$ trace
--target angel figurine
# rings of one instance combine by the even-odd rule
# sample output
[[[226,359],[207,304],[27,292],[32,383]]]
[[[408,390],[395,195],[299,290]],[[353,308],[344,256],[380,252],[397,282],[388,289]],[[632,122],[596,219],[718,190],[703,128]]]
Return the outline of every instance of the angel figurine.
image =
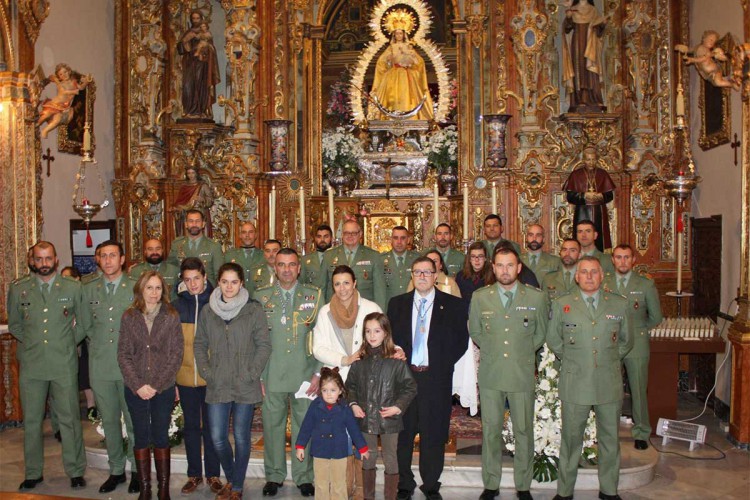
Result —
[[[42,138],[46,138],[50,131],[62,124],[66,124],[70,122],[73,115],[73,103],[74,97],[92,81],[92,77],[88,75],[82,77],[73,71],[67,64],[61,63],[56,66],[54,75],[49,78],[49,82],[55,83],[57,89],[57,93],[53,98],[45,99],[42,103],[42,110],[39,118],[37,122],[37,126],[47,123],[41,130],[41,134]]]
[[[741,84],[730,77],[724,76],[721,68],[718,62],[726,62],[728,58],[722,48],[715,46],[719,38],[719,33],[713,30],[708,30],[703,33],[701,44],[694,49],[692,57],[686,54],[684,55],[684,59],[687,64],[694,64],[700,75],[716,87],[731,88],[739,90]]]

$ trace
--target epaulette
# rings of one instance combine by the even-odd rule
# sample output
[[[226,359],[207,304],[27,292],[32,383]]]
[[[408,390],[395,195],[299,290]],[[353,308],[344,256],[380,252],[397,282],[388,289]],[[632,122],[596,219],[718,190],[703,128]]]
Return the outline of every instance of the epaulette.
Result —
[[[303,287],[314,291],[318,293],[320,293],[320,288],[316,286],[309,283],[299,283],[299,285]]]
[[[257,292],[263,291],[274,288],[274,284],[268,284],[254,290]]]
[[[26,282],[30,280],[31,276],[30,274],[27,274],[12,281],[13,286],[14,285],[18,285],[22,283]]]
[[[76,279],[69,276],[65,276],[59,275],[59,277],[66,281],[71,282],[79,283],[79,280]]]

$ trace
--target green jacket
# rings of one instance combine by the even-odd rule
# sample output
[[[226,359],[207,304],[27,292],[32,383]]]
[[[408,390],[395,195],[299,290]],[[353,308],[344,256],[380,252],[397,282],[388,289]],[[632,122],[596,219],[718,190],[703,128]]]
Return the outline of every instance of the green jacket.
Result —
[[[384,294],[375,301],[383,310],[387,310],[388,303],[392,297],[408,292],[408,286],[411,280],[411,266],[414,260],[421,256],[416,252],[408,250],[403,255],[403,264],[399,267],[393,251],[382,252],[380,255],[381,260],[380,267],[382,269],[384,281]]]
[[[561,374],[559,380],[559,393],[561,400],[582,405],[594,405],[614,402],[623,399],[621,361],[633,347],[632,325],[627,300],[619,295],[600,290],[599,302],[593,317],[578,290],[552,301],[552,313],[546,340],[548,346],[561,360]]]
[[[224,262],[224,257],[221,245],[216,241],[205,236],[200,238],[197,248],[193,250],[190,249],[190,239],[186,236],[182,236],[175,239],[172,243],[169,254],[168,261],[179,267],[182,261],[187,257],[197,257],[201,259],[205,267],[208,279],[215,285],[217,281],[218,270]]]
[[[282,290],[277,281],[274,285],[256,289],[253,298],[260,303],[266,316],[271,339],[271,355],[262,377],[267,391],[276,392],[296,392],[303,381],[309,381],[322,365],[312,354],[313,330],[322,301],[320,290],[316,287],[298,282],[292,300],[284,314]]]
[[[649,331],[660,323],[663,319],[658,291],[653,281],[632,271],[623,294],[628,301],[628,306],[631,314],[634,339],[634,347],[626,357],[635,358],[649,357],[650,351],[650,338]],[[607,276],[604,281],[604,288],[613,293],[617,293],[617,281],[621,275],[616,274]]]
[[[575,280],[575,267],[571,272],[570,282],[568,286],[565,285],[564,275],[565,269],[561,266],[560,270],[549,273],[540,280],[541,286],[543,291],[547,292],[550,300],[553,300],[559,297],[579,289]]]
[[[251,294],[252,295],[254,291],[273,284],[276,280],[275,271],[270,270],[265,260],[262,264],[251,269],[250,274],[250,279],[245,281],[250,281],[247,287]]]
[[[224,255],[224,262],[227,263],[231,262],[239,264],[243,269],[245,281],[244,283],[245,287],[248,291],[252,292],[253,288],[252,272],[254,268],[265,264],[265,258],[262,250],[257,248],[248,249],[238,248],[230,248]]]
[[[300,256],[301,262],[300,282],[313,285],[322,290],[326,289],[326,285],[325,281],[327,277],[326,271],[321,256],[325,257],[325,252],[316,251],[304,256]]]
[[[380,254],[376,251],[363,245],[359,245],[350,265],[354,272],[357,283],[357,288],[362,297],[380,304],[385,300],[385,285]],[[324,257],[324,267],[327,271],[327,277],[325,285],[325,303],[329,302],[333,294],[333,289],[331,281],[333,270],[339,265],[348,264],[344,247],[341,245],[327,250]]]
[[[559,257],[545,252],[540,252],[535,266],[530,265],[530,259],[531,255],[527,252],[520,256],[521,257],[523,264],[534,273],[539,283],[541,284],[545,276],[548,274],[562,269],[562,264]]]
[[[79,323],[74,328],[74,320],[81,315],[83,300],[81,283],[73,279],[64,277],[57,273],[47,297],[43,296],[37,276],[27,275],[12,282],[7,296],[8,325],[10,333],[18,340],[16,355],[21,369],[21,376],[39,380],[51,380],[74,376],[78,370],[77,344],[84,339],[84,332]]]
[[[587,254],[582,253],[581,257],[588,255],[596,257],[600,261],[603,271],[605,275],[611,275],[615,274],[615,270],[614,266],[612,262],[612,255],[610,254],[604,253],[595,248],[591,253]]]
[[[469,333],[473,341],[480,347],[479,384],[481,388],[510,392],[533,392],[535,388],[535,353],[544,343],[548,327],[549,307],[547,296],[544,292],[519,282],[510,306],[510,310],[506,312],[499,294],[502,290],[497,284],[481,288],[475,291],[471,301],[469,321]]]
[[[170,295],[170,299],[173,303],[177,298],[177,285],[180,280],[180,268],[169,262],[165,261],[159,264],[155,270],[161,274],[165,281],[169,289]],[[152,270],[153,268],[148,262],[142,262],[132,267],[129,272],[129,276],[137,280],[141,275],[144,272]]]
[[[446,269],[443,270],[447,276],[454,277],[463,269],[465,258],[465,254],[453,248],[449,248],[445,254],[442,254]],[[432,247],[421,254],[424,255],[431,250],[441,251],[439,249]]]

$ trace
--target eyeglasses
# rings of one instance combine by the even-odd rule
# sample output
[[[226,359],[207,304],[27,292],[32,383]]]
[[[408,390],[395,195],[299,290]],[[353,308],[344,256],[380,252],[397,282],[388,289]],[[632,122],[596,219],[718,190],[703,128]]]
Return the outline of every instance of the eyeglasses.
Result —
[[[355,231],[357,232],[343,232],[343,235],[346,236],[358,236],[360,234],[359,231]]]
[[[428,277],[428,278],[437,273],[433,272],[435,271],[427,270],[412,270],[411,272],[413,276],[420,277]]]
[[[470,260],[486,260],[486,256],[482,255],[471,255],[470,258]]]

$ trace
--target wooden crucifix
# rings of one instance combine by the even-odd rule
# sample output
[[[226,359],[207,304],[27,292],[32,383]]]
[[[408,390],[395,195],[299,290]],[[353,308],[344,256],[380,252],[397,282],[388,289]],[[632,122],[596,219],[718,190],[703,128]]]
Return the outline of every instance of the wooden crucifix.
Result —
[[[738,140],[738,136],[736,132],[734,135],[734,141],[730,143],[730,147],[734,150],[734,165],[737,166],[738,164],[738,155],[737,157],[738,150],[741,144],[742,143]]]
[[[55,157],[51,155],[51,149],[47,148],[46,154],[43,154],[42,159],[47,161],[47,170],[46,174],[49,178],[51,174],[50,168],[51,166],[51,162],[55,161]]]
[[[404,166],[408,164],[406,162],[402,162],[392,161],[389,156],[386,160],[382,161],[373,161],[372,163],[375,165],[380,165],[384,170],[385,175],[384,177],[386,193],[386,199],[390,199],[391,173],[391,168],[398,165]]]

